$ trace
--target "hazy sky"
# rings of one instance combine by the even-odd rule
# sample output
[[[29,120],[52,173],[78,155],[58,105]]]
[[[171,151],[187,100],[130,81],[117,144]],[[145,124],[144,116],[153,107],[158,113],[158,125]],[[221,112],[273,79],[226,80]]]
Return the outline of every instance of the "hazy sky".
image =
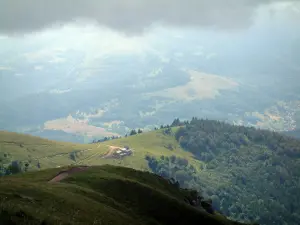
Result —
[[[257,60],[257,54],[264,58],[279,57],[284,59],[294,67],[299,55],[300,43],[300,0],[159,0],[41,0],[0,0],[0,54],[11,55],[0,62],[0,71],[7,71],[7,67],[14,67],[21,63],[30,63],[44,61],[61,65],[68,61],[61,55],[68,50],[72,49],[84,53],[83,66],[99,65],[99,60],[105,59],[108,55],[125,53],[145,55],[149,53],[158,55],[165,62],[173,54],[178,58],[188,51],[190,57],[202,57],[208,60],[215,60],[215,68],[224,63],[216,60],[217,56],[223,59],[227,59],[229,54],[233,61],[239,59],[249,64],[253,60]],[[38,64],[34,66],[42,72],[44,72]]]
[[[276,14],[284,12],[286,19],[288,18],[290,24],[296,25],[300,25],[300,5],[299,0],[187,0],[189,1],[180,0],[83,0],[0,0],[0,30],[1,34],[25,33],[37,31],[41,29],[72,22],[80,20],[97,22],[97,24],[130,34],[138,34],[151,26],[158,24],[162,24],[179,28],[191,27],[215,29],[230,31],[250,28],[252,26],[259,15],[259,9],[264,8],[264,12],[259,17],[276,17]]]

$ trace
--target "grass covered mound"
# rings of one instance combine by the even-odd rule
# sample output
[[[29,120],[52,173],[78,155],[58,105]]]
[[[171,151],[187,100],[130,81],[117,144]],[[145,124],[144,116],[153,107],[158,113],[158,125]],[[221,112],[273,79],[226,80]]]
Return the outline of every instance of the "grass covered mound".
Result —
[[[27,225],[50,224],[60,225],[65,224],[102,224],[100,225],[111,224],[117,225],[140,224],[190,224],[188,225],[198,224],[227,225],[240,223],[233,222],[218,214],[213,215],[187,204],[185,200],[190,191],[181,189],[171,184],[166,180],[156,175],[146,172],[137,171],[132,169],[105,165],[78,170],[77,172],[71,173],[54,182],[49,182],[61,172],[65,168],[44,170],[36,172],[30,172],[12,176],[0,177],[0,224],[12,225],[17,224]]]

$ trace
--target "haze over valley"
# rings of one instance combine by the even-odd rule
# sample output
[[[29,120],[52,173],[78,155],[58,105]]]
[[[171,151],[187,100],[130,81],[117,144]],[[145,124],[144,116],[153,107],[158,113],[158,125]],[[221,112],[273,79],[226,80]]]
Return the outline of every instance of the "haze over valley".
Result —
[[[189,119],[195,116],[226,121],[235,124],[257,127],[281,132],[297,130],[300,124],[300,69],[299,65],[300,35],[295,18],[299,18],[299,5],[295,3],[276,3],[266,6],[262,6],[254,14],[252,25],[236,29],[209,29],[205,27],[178,27],[159,24],[150,26],[142,33],[133,34],[108,28],[91,23],[71,23],[13,36],[9,33],[3,33],[0,40],[0,90],[1,94],[0,129],[22,132],[57,140],[88,142],[99,137],[118,135],[125,135],[131,129],[140,128],[146,130],[171,122],[174,118]]]

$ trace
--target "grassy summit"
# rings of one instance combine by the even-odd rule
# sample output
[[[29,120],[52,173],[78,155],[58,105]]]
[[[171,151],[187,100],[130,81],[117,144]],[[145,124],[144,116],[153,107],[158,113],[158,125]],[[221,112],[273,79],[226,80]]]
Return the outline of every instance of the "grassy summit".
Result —
[[[0,218],[1,224],[11,225],[16,224],[28,225],[49,224],[61,225],[66,224],[82,224],[86,225],[91,224],[113,224],[115,225],[122,224],[126,225],[131,224],[158,224],[185,224],[194,225],[203,224],[222,225],[241,224],[227,220],[225,217],[218,215],[212,215],[198,209],[187,204],[184,200],[188,192],[178,188],[170,184],[166,180],[148,172],[142,172],[127,168],[106,165],[87,168],[72,174],[60,181],[56,182],[48,182],[63,169],[51,169],[17,175],[2,177],[0,181],[0,197],[1,201],[0,208]]]

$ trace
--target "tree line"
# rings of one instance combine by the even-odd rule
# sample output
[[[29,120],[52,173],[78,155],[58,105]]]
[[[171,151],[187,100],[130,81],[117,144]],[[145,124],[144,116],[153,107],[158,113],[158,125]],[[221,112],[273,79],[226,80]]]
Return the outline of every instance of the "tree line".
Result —
[[[0,176],[3,176],[16,174],[28,171],[29,167],[30,164],[28,162],[14,161],[7,165],[1,164],[0,165]]]
[[[191,187],[195,187],[194,183],[197,178],[196,174],[196,170],[194,166],[190,164],[187,159],[179,157],[173,155],[169,157],[163,155],[158,158],[150,155],[146,155],[145,158],[147,160],[149,168],[156,174],[160,176],[169,181],[169,183],[179,189],[185,194],[184,201],[189,204],[195,207],[200,207],[207,211],[208,213],[213,214],[215,213],[215,209],[213,208],[212,199],[205,199],[202,195],[201,189],[196,190]]]
[[[165,132],[165,134],[170,134],[171,132],[171,127],[181,126],[185,125],[189,123],[189,121],[181,121],[177,118],[170,124],[172,125],[162,125],[158,127],[155,127],[154,130],[167,129]],[[98,143],[107,141],[111,140],[118,139],[122,138],[122,136],[109,136],[100,139],[94,140],[90,143]],[[143,133],[143,130],[139,128],[140,129],[131,129],[129,133],[124,135],[123,137],[133,136],[139,134]]]

